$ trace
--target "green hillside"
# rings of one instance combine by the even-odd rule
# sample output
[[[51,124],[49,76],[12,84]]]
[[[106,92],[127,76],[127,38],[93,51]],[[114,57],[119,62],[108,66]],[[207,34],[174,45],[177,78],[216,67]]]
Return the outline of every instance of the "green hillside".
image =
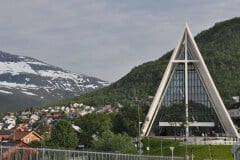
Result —
[[[231,105],[231,97],[235,95],[240,95],[240,48],[240,18],[233,18],[233,19],[218,23],[217,23],[211,28],[207,30],[203,31],[195,37],[195,39],[211,74],[216,85],[227,106]],[[132,98],[133,97],[137,96],[141,98],[149,96],[149,95],[154,96],[155,93],[160,83],[162,76],[170,58],[171,53],[170,51],[157,60],[145,63],[132,69],[133,70],[121,79],[108,87],[77,97],[59,102],[59,104],[63,104],[75,102],[79,102],[95,106],[109,103],[113,104],[120,103],[125,104],[129,103]]]

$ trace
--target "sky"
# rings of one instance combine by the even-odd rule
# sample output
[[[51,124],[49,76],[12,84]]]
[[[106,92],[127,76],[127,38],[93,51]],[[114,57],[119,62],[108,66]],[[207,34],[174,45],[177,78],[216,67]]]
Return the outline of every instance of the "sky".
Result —
[[[188,23],[190,29],[194,35],[213,26],[217,22],[240,16],[240,0],[137,0],[20,0],[0,0],[0,50],[8,53],[32,57],[52,65],[57,66],[70,71],[96,77],[111,82],[117,81],[128,73],[134,67],[159,58],[168,51],[174,48],[178,41],[186,23]]]

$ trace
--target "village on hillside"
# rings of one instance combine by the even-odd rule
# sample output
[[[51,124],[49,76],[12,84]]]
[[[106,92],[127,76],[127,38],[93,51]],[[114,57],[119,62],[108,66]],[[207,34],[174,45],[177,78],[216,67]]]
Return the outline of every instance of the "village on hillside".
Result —
[[[47,109],[35,110],[27,110],[20,112],[16,113],[10,112],[2,114],[2,119],[0,125],[0,141],[2,145],[11,146],[16,146],[20,147],[22,146],[27,147],[34,141],[41,141],[46,137],[50,135],[51,129],[57,121],[64,118],[68,118],[73,120],[81,116],[84,116],[91,113],[105,113],[107,114],[113,112],[118,112],[118,109],[114,109],[111,105],[106,105],[97,109],[95,107],[82,104],[75,103],[68,106],[60,106],[48,107]],[[80,127],[72,124],[72,128],[77,132],[81,131]]]

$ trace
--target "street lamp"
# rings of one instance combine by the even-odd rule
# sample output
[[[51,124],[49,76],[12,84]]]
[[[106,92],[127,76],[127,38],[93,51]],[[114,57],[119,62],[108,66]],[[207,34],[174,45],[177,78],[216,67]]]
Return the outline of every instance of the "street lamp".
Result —
[[[171,146],[170,148],[172,155],[172,160],[173,160],[173,155],[174,147]]]
[[[193,160],[194,159],[193,148],[191,148],[191,159]]]
[[[143,148],[141,141],[141,126],[142,122],[140,121],[140,117],[139,104],[138,107],[138,130],[139,134],[138,137],[139,151],[140,156],[142,153],[142,146]]]
[[[141,142],[141,126],[142,122],[140,120],[140,113],[139,102],[140,102],[136,96],[134,99],[134,103],[137,104],[138,114],[138,148],[139,150],[138,151],[140,155],[144,152],[142,150],[143,144]]]

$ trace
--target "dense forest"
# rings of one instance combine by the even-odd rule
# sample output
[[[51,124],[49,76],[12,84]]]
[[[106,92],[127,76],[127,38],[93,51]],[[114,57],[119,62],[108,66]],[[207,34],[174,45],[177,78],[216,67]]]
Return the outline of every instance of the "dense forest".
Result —
[[[223,99],[226,106],[229,106],[232,102],[231,96],[240,95],[240,72],[239,68],[240,58],[240,18],[234,18],[223,22],[216,23],[213,27],[198,34],[195,39],[209,70],[216,85]],[[86,94],[69,99],[64,100],[57,103],[62,105],[77,102],[95,106],[107,104],[117,105],[119,103],[126,105],[130,104],[133,97],[143,98],[154,95],[160,83],[163,74],[170,58],[172,51],[170,51],[157,60],[145,63],[132,69],[132,71],[116,82],[109,86],[91,93]]]

